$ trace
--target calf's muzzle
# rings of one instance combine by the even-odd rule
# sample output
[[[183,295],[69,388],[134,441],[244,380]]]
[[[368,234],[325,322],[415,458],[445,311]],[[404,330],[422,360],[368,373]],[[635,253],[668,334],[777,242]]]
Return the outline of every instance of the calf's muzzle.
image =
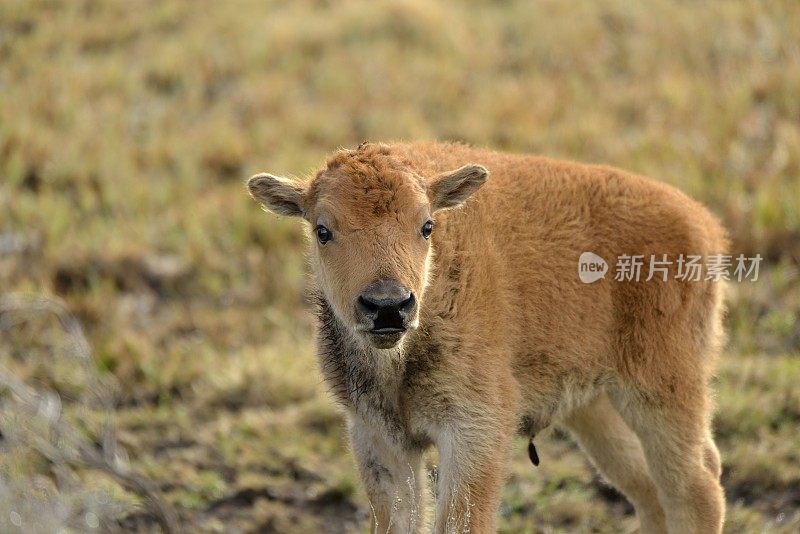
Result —
[[[363,322],[372,325],[369,332],[375,335],[389,335],[402,333],[406,330],[416,308],[416,300],[412,292],[395,280],[379,279],[368,285],[357,298],[356,307],[357,314],[361,317]]]

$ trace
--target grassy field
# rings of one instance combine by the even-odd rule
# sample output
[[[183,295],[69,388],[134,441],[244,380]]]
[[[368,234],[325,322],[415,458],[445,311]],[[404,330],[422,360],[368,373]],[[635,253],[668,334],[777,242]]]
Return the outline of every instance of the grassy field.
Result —
[[[719,366],[716,432],[723,457],[729,532],[797,532],[800,527],[800,8],[796,0],[693,2],[562,1],[492,2],[242,1],[238,2],[8,0],[0,3],[0,299],[0,361],[6,386],[9,375],[61,396],[59,418],[96,449],[104,449],[101,405],[91,401],[100,389],[108,400],[119,465],[150,479],[188,532],[360,532],[368,528],[368,510],[344,441],[341,417],[323,388],[314,360],[300,223],[265,215],[246,195],[242,180],[258,171],[303,175],[315,170],[327,152],[368,139],[454,139],[494,148],[611,164],[671,183],[706,203],[730,228],[735,252],[765,257],[758,282],[733,284],[728,321],[730,341]],[[112,525],[145,531],[156,529],[139,492],[124,488],[105,473],[62,458],[31,438],[44,435],[39,427],[13,441],[21,407],[5,387],[1,404],[0,531],[30,532],[42,509],[11,506],[35,497],[44,507],[62,505],[49,519],[78,531]],[[512,452],[513,466],[500,515],[503,532],[621,532],[636,528],[630,505],[600,481],[568,436],[555,432],[537,444],[543,465],[531,467],[522,441]],[[43,295],[61,300],[85,330],[93,360],[76,354],[57,317],[29,298]]]

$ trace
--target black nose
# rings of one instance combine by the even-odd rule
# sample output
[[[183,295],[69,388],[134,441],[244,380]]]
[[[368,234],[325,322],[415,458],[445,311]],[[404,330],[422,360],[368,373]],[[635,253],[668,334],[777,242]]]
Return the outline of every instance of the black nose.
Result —
[[[390,280],[377,280],[368,286],[357,299],[357,310],[365,317],[373,321],[373,331],[391,332],[405,329],[405,321],[413,313],[416,303],[414,295],[407,289],[396,281]]]

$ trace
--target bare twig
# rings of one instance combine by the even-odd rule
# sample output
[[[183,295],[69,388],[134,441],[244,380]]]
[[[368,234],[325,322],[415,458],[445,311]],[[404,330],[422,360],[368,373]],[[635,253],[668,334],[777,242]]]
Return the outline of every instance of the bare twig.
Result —
[[[120,460],[115,429],[112,421],[113,397],[109,388],[101,382],[92,359],[91,350],[80,323],[60,301],[43,297],[28,297],[12,295],[0,298],[0,331],[7,330],[19,322],[23,314],[54,314],[70,341],[70,353],[76,357],[90,379],[89,390],[101,404],[105,414],[105,420],[101,432],[99,449],[78,434],[62,419],[60,398],[57,393],[50,391],[39,391],[26,384],[4,368],[0,367],[0,383],[11,392],[15,400],[27,417],[8,417],[4,410],[0,422],[6,427],[12,422],[14,428],[4,428],[4,434],[16,434],[24,442],[53,463],[59,465],[70,465],[94,469],[108,474],[124,487],[140,496],[146,508],[158,521],[165,533],[179,532],[177,517],[174,511],[163,499],[157,487],[148,479],[127,469]],[[44,435],[24,426],[36,415],[45,417],[49,432]]]

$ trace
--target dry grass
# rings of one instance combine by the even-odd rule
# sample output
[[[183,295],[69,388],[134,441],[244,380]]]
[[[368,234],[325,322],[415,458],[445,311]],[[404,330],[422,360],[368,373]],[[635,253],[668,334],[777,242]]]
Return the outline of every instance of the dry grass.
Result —
[[[259,170],[301,174],[311,171],[329,150],[369,139],[458,139],[480,145],[616,165],[670,182],[709,205],[730,227],[737,252],[766,256],[759,282],[735,286],[729,318],[731,341],[720,372],[718,429],[730,505],[729,532],[795,531],[800,523],[799,399],[795,384],[800,366],[800,8],[794,0],[695,3],[658,0],[634,4],[620,0],[566,2],[325,2],[124,2],[11,0],[0,4],[0,291],[59,295],[84,324],[101,372],[110,371],[119,383],[116,422],[133,466],[156,481],[192,530],[365,528],[366,509],[342,437],[340,420],[319,382],[312,358],[300,227],[262,214],[244,194],[242,179]],[[501,516],[507,532],[616,531],[634,524],[628,505],[598,483],[568,438],[557,435],[539,445],[543,467],[531,469],[520,444]],[[0,331],[0,359],[18,374],[70,393],[48,367],[53,345],[49,325],[29,322]],[[132,516],[125,526],[149,529],[145,517]]]

